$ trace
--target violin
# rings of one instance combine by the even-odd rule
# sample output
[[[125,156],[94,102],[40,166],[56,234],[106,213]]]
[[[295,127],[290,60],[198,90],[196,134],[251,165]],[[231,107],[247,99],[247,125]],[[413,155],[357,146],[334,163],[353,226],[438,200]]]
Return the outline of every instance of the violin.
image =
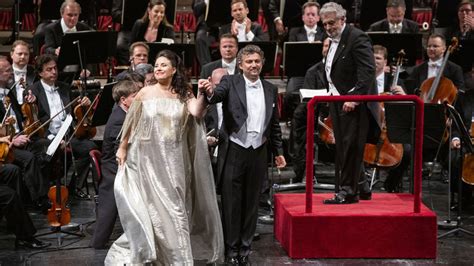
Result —
[[[319,118],[318,117],[319,133],[320,140],[327,144],[335,144],[335,139],[333,129],[333,125],[332,120],[330,116],[329,116],[323,119],[323,121]]]
[[[51,187],[48,192],[48,196],[52,204],[51,208],[48,211],[47,218],[49,224],[53,227],[59,227],[70,223],[71,219],[70,209],[66,207],[66,203],[68,199],[68,189],[60,183],[60,178],[57,178],[56,185]]]
[[[37,131],[35,132],[40,138],[44,137],[45,133],[45,132],[44,128],[39,128],[40,124],[40,122],[38,116],[38,106],[34,103],[30,103],[25,101],[22,105],[21,107],[21,111],[23,115],[24,119],[23,123],[24,133],[30,136],[32,136],[32,132]],[[27,93],[31,94],[31,90]]]
[[[7,96],[5,96],[3,101],[6,108],[6,112],[4,116],[0,125],[0,138],[8,136],[11,142],[15,134],[15,130],[14,125],[16,123],[15,118],[9,115],[11,108],[10,98]],[[15,159],[12,147],[8,143],[0,142],[0,165],[12,163]]]
[[[442,103],[447,102],[452,105],[455,100],[457,95],[457,89],[453,82],[449,79],[443,76],[444,70],[448,60],[449,56],[458,46],[458,38],[453,37],[450,45],[447,50],[446,54],[443,59],[442,64],[438,73],[440,73],[434,77],[429,78],[423,82],[420,88],[420,96],[425,103]]]
[[[364,148],[364,162],[369,165],[377,167],[394,167],[399,165],[402,159],[403,155],[403,144],[393,144],[388,140],[386,124],[384,108],[384,103],[380,101],[380,117],[382,126],[380,135],[377,144],[367,143]],[[398,57],[396,61],[396,69],[391,86],[391,90],[397,86],[401,67],[403,63],[405,54],[404,49],[398,52]]]
[[[97,131],[95,127],[92,126],[92,118],[95,113],[91,111],[95,104],[97,99],[98,94],[91,105],[86,109],[86,107],[81,105],[82,104],[77,105],[74,109],[74,114],[76,121],[78,121],[77,125],[74,131],[74,135],[79,139],[90,139],[95,136]],[[81,89],[81,97],[85,97],[84,90]]]

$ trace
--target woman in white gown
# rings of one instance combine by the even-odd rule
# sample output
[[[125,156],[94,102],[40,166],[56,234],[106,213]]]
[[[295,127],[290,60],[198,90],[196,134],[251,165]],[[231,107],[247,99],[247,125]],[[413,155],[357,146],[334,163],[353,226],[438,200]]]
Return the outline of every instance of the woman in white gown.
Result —
[[[192,265],[194,260],[205,260],[209,263],[221,261],[223,257],[223,243],[222,228],[216,198],[210,161],[207,151],[207,145],[202,120],[206,107],[204,96],[200,94],[195,98],[184,76],[183,68],[180,58],[171,51],[165,50],[158,53],[153,74],[158,84],[145,87],[138,93],[128,112],[122,130],[122,140],[116,155],[119,166],[114,189],[117,206],[124,233],[111,247],[105,260],[105,265],[132,265],[150,263],[154,265]]]

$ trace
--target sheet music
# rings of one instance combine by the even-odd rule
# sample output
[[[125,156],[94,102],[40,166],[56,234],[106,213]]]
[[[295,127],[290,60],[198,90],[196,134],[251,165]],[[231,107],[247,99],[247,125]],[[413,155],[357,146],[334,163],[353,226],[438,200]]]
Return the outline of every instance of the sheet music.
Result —
[[[300,89],[300,98],[301,102],[306,102],[313,98],[315,96],[329,96],[328,90],[324,89],[315,90],[311,89]]]
[[[69,114],[68,114],[60,129],[58,133],[53,140],[50,145],[49,145],[46,153],[47,155],[52,157],[57,149],[60,143],[67,131],[72,122],[73,119],[71,115]]]

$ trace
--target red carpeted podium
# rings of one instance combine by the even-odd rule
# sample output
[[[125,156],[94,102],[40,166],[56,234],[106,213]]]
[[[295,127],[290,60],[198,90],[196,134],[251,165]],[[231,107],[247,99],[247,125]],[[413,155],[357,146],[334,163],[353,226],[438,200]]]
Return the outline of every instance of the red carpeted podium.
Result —
[[[435,213],[422,205],[420,213],[413,213],[413,194],[396,194],[380,193],[373,195],[372,201],[361,201],[357,204],[341,205],[326,205],[322,203],[323,199],[331,198],[334,194],[313,194],[313,201],[314,205],[312,213],[305,213],[305,194],[275,194],[275,219],[274,230],[275,236],[291,258],[436,258],[437,232],[437,221]]]
[[[372,200],[346,205],[323,205],[323,200],[334,196],[330,194],[313,194],[313,160],[314,154],[309,151],[306,155],[306,194],[278,194],[274,196],[275,204],[274,232],[277,239],[292,258],[436,258],[437,238],[437,221],[435,213],[421,203],[421,185],[424,103],[420,98],[414,95],[393,95],[389,96],[361,95],[345,96],[315,96],[308,102],[306,144],[307,150],[312,150],[314,143],[314,107],[319,102],[410,101],[415,103],[416,119],[414,170],[414,189],[413,194],[374,194]]]

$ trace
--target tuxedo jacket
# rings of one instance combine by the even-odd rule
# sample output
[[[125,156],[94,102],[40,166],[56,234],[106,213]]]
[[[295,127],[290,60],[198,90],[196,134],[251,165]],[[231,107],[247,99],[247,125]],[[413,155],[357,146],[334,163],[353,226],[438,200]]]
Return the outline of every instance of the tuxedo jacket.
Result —
[[[61,46],[64,33],[61,27],[61,20],[52,23],[48,25],[45,29],[45,53],[53,54],[55,53],[55,49]],[[78,22],[76,26],[77,31],[83,31],[90,30],[89,26],[87,24],[80,22]]]
[[[374,95],[378,95],[375,76],[375,62],[370,39],[366,33],[346,23],[345,28],[341,35],[341,39],[333,57],[330,76],[333,83],[340,95],[365,95],[369,94]],[[368,131],[374,134],[368,137],[371,140],[377,138],[379,131],[374,123],[377,123],[379,129],[381,128],[379,106],[376,102],[368,102],[367,106],[370,111],[373,119],[369,119],[373,130]],[[325,73],[324,75],[326,88],[329,88]]]
[[[211,105],[218,102],[223,102],[223,121],[225,130],[228,136],[239,131],[246,122],[249,110],[247,110],[246,89],[244,78],[242,74],[237,74],[235,75],[228,75],[224,76],[219,84],[214,90],[214,94],[210,100]],[[272,150],[275,156],[283,154],[281,134],[281,129],[279,123],[277,98],[278,94],[277,87],[261,78],[264,93],[266,110],[264,124],[264,136],[271,144]]]
[[[206,79],[211,76],[213,71],[218,68],[222,68],[222,59],[218,59],[218,60],[213,61],[203,66],[201,70],[200,77],[202,79]],[[235,67],[234,74],[240,73],[239,72],[239,70],[237,62]]]
[[[323,63],[324,62],[318,62],[307,70],[306,75],[305,73],[303,88],[306,89],[311,89],[315,90],[320,89],[326,89],[325,78],[326,80],[325,73],[325,67]]]
[[[254,39],[250,41],[263,41],[264,34],[261,26],[254,22],[253,21],[250,29],[251,31],[254,35]],[[226,24],[220,27],[219,33],[219,37],[224,34],[229,33],[231,33],[231,23],[227,24]]]
[[[418,33],[419,31],[419,27],[417,22],[407,19],[403,19],[402,24],[402,29],[401,33]],[[390,32],[389,23],[387,19],[383,19],[374,23],[370,26],[368,31],[383,31]]]
[[[102,180],[114,180],[118,167],[115,156],[121,139],[116,140],[120,132],[126,116],[126,112],[119,106],[115,105],[105,127],[102,147],[101,166],[102,176],[105,178]]]
[[[40,81],[38,81],[33,84],[31,88],[32,92],[36,97],[38,106],[38,118],[42,124],[43,123],[46,122],[51,116],[56,114],[51,114],[45,90]],[[68,84],[61,82],[57,82],[55,86],[58,86],[58,92],[62,101],[64,107],[65,106],[70,103],[70,87]],[[68,107],[65,111],[69,114],[72,108]],[[47,131],[46,136],[51,133]]]
[[[193,0],[192,4],[193,12],[194,15],[196,19],[196,30],[200,28],[201,24],[204,24],[205,26],[205,21],[206,5],[205,0]]]
[[[305,29],[303,25],[302,27],[298,27],[290,29],[289,36],[289,41],[291,42],[304,41],[308,41],[307,34]],[[321,27],[317,27],[317,31],[315,35],[314,41],[323,41],[324,37],[326,36],[323,29]]]
[[[411,73],[405,81],[407,88],[407,93],[411,94],[415,94],[415,93],[421,86],[423,82],[427,79],[428,71],[428,61],[426,61],[421,64],[413,68]],[[462,68],[456,64],[448,61],[443,72],[443,76],[451,80],[457,88],[459,90],[464,90],[464,80],[462,70]]]
[[[132,30],[132,35],[130,44],[138,41],[147,42],[144,37],[148,26],[148,23],[143,22],[140,18],[134,24]],[[168,26],[163,23],[160,23],[158,30],[156,39],[152,42],[161,42],[163,37],[164,38],[175,39],[175,33],[172,27]]]

